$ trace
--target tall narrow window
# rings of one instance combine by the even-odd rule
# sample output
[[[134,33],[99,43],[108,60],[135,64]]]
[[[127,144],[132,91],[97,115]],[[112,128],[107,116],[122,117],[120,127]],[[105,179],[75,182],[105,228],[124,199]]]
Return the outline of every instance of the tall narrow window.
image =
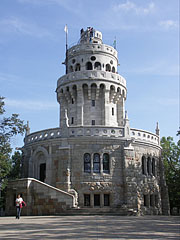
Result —
[[[95,107],[95,100],[92,100],[92,106]]]
[[[89,153],[85,153],[84,156],[84,172],[90,173],[91,171],[91,157]]]
[[[92,125],[95,125],[95,120],[92,120]]]
[[[114,108],[112,108],[112,115],[114,115]]]
[[[154,201],[155,203],[154,199],[155,201],[154,196],[152,193],[150,196],[150,206],[154,207],[152,206],[154,206]]]
[[[44,182],[46,177],[46,163],[42,163],[41,165],[40,163],[40,181]]]
[[[94,206],[100,206],[100,194],[94,194]]]
[[[75,71],[80,71],[81,69],[81,67],[79,63],[77,63],[75,67]]]
[[[108,194],[104,194],[104,206],[110,206],[110,195]]]
[[[144,195],[144,206],[148,207],[148,195]]]
[[[155,194],[155,206],[158,207],[158,196],[159,195]]]
[[[84,194],[84,206],[90,206],[90,194]]]
[[[111,67],[110,64],[106,64],[106,71],[110,72],[111,71]]]
[[[105,173],[109,173],[110,172],[109,163],[109,154],[105,153],[104,155],[103,153],[103,172]]]
[[[100,155],[97,153],[95,153],[93,157],[93,172],[96,173],[100,173]]]
[[[94,68],[97,70],[101,70],[101,64],[99,62],[95,62]]]
[[[152,173],[154,177],[156,174],[155,170],[156,172],[155,167],[155,159],[153,157],[152,162]]]
[[[92,63],[91,62],[87,62],[86,65],[86,70],[92,70]]]
[[[144,156],[142,156],[142,174],[146,175],[144,174],[146,174],[146,169],[145,171],[146,162],[145,164],[146,160]]]
[[[72,104],[74,104],[74,99],[72,97]]]
[[[152,170],[151,167],[151,159],[152,158],[148,157],[147,162],[147,171],[148,175],[150,175]]]

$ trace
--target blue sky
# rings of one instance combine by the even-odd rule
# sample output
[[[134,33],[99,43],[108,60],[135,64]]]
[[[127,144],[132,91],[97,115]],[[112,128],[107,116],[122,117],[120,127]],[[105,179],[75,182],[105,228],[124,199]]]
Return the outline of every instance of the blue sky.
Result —
[[[178,140],[176,133],[179,127],[179,0],[154,0],[150,1],[134,0],[21,0],[0,0],[0,95],[6,97],[6,114],[19,113],[21,119],[30,121],[31,132],[49,128],[59,127],[59,109],[55,92],[57,79],[64,74],[65,70],[62,64],[65,56],[65,40],[64,25],[68,24],[68,45],[78,43],[80,29],[91,26],[103,33],[103,43],[112,45],[116,36],[117,46],[120,66],[118,70],[119,74],[126,78],[128,93],[126,104],[131,127],[154,132],[158,120],[161,136],[173,136],[175,141]],[[14,145],[22,146],[22,136],[13,140]]]

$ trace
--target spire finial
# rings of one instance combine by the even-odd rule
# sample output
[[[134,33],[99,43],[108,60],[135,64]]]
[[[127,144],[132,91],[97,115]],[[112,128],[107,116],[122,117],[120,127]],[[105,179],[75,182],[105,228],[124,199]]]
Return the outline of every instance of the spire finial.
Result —
[[[27,121],[26,130],[26,136],[30,134],[30,132],[29,121]]]
[[[159,128],[159,123],[157,121],[155,132],[156,130],[156,134],[159,136],[160,131]]]

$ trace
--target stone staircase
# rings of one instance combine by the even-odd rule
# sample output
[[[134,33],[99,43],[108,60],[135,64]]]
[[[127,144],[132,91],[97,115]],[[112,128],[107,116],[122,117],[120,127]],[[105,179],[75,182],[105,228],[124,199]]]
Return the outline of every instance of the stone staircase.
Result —
[[[26,202],[27,206],[23,208],[22,215],[50,215],[61,214],[65,213],[69,209],[76,208],[74,195],[49,185],[36,179],[32,178],[25,178],[9,182],[7,189],[7,194],[6,215],[15,215],[14,197],[17,193],[21,193],[25,202]]]

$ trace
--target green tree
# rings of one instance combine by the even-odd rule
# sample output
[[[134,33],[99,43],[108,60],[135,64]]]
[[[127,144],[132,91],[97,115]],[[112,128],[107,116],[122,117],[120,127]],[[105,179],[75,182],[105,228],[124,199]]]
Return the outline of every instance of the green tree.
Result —
[[[5,107],[4,97],[0,97],[0,147],[0,186],[3,194],[2,195],[4,194],[4,190],[6,186],[8,178],[10,175],[11,169],[13,168],[11,156],[12,151],[11,142],[12,137],[16,136],[18,134],[23,134],[26,128],[26,125],[24,125],[23,121],[18,118],[20,116],[17,114],[13,114],[9,117],[5,117],[3,116],[5,112],[4,105]],[[1,201],[2,203],[2,198]]]
[[[171,208],[178,207],[176,208],[180,209],[180,140],[175,144],[172,137],[166,137],[168,138],[163,137],[161,140],[162,151],[162,155],[164,163],[165,171],[166,182],[168,187],[169,197],[171,211],[173,209]]]
[[[11,161],[12,166],[11,164],[11,169],[9,175],[8,174],[8,179],[17,179],[21,178],[21,173],[22,157],[22,153],[18,151],[15,151],[11,158],[12,163]]]

